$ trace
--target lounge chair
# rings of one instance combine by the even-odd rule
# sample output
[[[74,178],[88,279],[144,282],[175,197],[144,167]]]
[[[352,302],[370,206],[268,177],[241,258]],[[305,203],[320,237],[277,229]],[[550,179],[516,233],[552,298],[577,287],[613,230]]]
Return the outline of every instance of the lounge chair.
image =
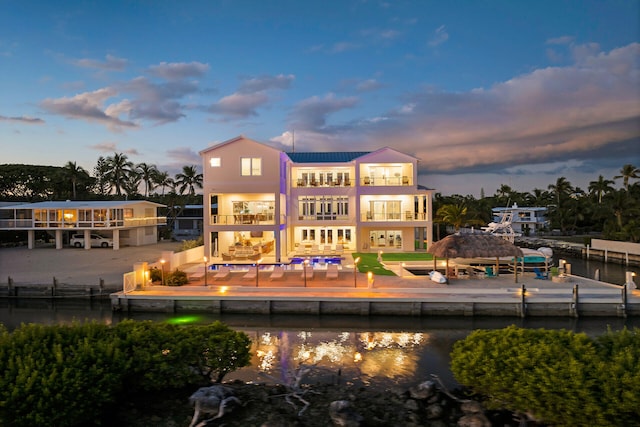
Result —
[[[536,267],[533,270],[535,274],[535,279],[546,280],[549,278],[549,272],[543,272],[540,268]]]
[[[303,271],[301,274],[301,279],[305,280],[305,273],[306,275],[306,280],[312,280],[314,276],[314,271],[313,267],[308,267],[305,269],[303,269]]]
[[[216,280],[224,280],[228,278],[229,278],[231,271],[230,272],[230,267],[226,266],[221,266],[216,274],[214,275],[213,279]]]
[[[269,278],[270,281],[281,279],[284,277],[284,267],[280,266],[275,266]]]
[[[256,277],[257,273],[256,268],[250,268],[248,272],[247,273],[243,275],[243,279],[247,280],[250,279],[256,279]]]
[[[336,264],[330,264],[327,266],[326,279],[329,280],[337,280],[339,275],[338,265]]]

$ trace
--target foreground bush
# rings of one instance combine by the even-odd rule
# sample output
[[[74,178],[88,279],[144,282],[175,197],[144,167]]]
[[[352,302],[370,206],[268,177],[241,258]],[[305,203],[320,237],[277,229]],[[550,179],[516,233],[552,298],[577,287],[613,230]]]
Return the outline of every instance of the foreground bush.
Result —
[[[143,391],[163,390],[191,385],[205,385],[214,380],[221,381],[225,374],[249,364],[249,339],[245,334],[234,331],[219,322],[200,326],[180,326],[149,322],[125,321],[113,327],[92,323],[64,326],[24,325],[10,333],[0,324],[0,425],[23,426],[43,425],[72,426],[84,423],[99,424],[103,412],[132,394]]]
[[[594,340],[583,334],[566,331],[521,329],[513,326],[502,330],[478,330],[455,344],[452,353],[451,369],[457,381],[487,398],[486,406],[530,413],[543,422],[559,426],[587,425],[592,426],[620,426],[633,425],[640,416],[638,401],[640,394],[640,330],[610,332]]]

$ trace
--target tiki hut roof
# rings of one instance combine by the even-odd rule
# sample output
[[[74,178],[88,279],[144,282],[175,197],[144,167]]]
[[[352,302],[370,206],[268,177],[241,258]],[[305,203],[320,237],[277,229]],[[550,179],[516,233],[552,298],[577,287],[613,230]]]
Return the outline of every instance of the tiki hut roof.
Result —
[[[427,252],[432,254],[436,257],[443,258],[473,258],[486,257],[523,256],[521,249],[503,238],[490,234],[468,233],[470,234],[458,234],[450,235],[434,243],[428,248]]]

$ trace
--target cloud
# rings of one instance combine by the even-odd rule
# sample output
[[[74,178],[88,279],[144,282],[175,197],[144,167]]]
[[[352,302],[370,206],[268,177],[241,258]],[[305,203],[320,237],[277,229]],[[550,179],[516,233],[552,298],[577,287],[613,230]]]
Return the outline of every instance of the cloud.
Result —
[[[87,68],[97,69],[105,71],[124,71],[125,68],[128,62],[127,60],[122,58],[118,58],[112,55],[108,54],[104,61],[95,60],[91,59],[77,59],[72,61],[73,64],[80,67]]]
[[[383,87],[383,84],[378,81],[379,80],[373,79],[368,79],[360,82],[356,85],[356,90],[359,92],[368,92],[377,90]]]
[[[202,160],[197,152],[193,151],[192,147],[176,147],[172,149],[167,151],[166,155],[166,159],[171,159],[171,162],[167,164],[174,168],[179,170],[185,165],[195,165],[200,169],[201,164]]]
[[[279,74],[274,76],[265,76],[246,78],[242,81],[237,92],[226,96],[206,108],[208,112],[223,116],[225,120],[243,119],[258,115],[257,109],[267,104],[270,100],[268,92],[276,89],[280,90],[289,89],[296,76]]]
[[[441,26],[437,28],[428,43],[428,45],[432,47],[436,47],[442,44],[448,40],[449,39],[449,35],[446,29],[445,25],[441,25]]]
[[[206,74],[210,70],[210,65],[194,61],[189,63],[173,63],[161,62],[160,64],[152,66],[147,69],[148,73],[156,77],[159,77],[168,80],[176,80],[185,79],[191,77],[200,77]]]
[[[198,92],[198,83],[193,81],[186,81],[180,80],[167,82],[158,84],[152,82],[145,77],[138,77],[130,81],[116,85],[120,91],[134,95],[130,101],[120,106],[129,116],[135,119],[140,119],[153,121],[157,124],[162,124],[176,121],[185,116],[184,106],[178,101],[188,95]]]
[[[344,109],[353,108],[359,100],[355,97],[337,98],[335,95],[330,93],[323,98],[315,96],[304,100],[298,103],[291,114],[290,118],[294,129],[309,130],[317,130],[325,127],[328,115]]]
[[[33,125],[34,124],[38,125],[40,124],[44,124],[45,122],[43,119],[26,116],[21,116],[9,117],[1,115],[0,116],[0,121],[10,122],[17,123]]]
[[[306,139],[321,144],[324,150],[342,150],[346,144],[353,150],[373,150],[387,145],[420,158],[421,172],[460,173],[493,172],[507,174],[516,171],[527,172],[523,165],[539,165],[576,161],[576,168],[595,167],[586,159],[595,158],[600,162],[640,163],[640,100],[638,96],[640,44],[634,43],[608,52],[594,52],[592,44],[581,50],[586,53],[567,66],[541,68],[489,87],[456,93],[427,88],[399,99],[398,106],[382,114],[337,125],[327,125],[327,115],[355,105],[354,99],[340,100],[331,95],[324,98],[310,98],[298,104],[292,114],[296,132],[296,141]],[[341,137],[336,141],[333,136],[339,133]]]
[[[105,142],[97,144],[91,145],[90,144],[89,148],[101,152],[105,152],[109,153],[113,152],[117,152],[117,143],[113,142]]]
[[[64,116],[68,118],[85,120],[91,122],[96,122],[105,125],[110,129],[116,131],[122,130],[122,128],[134,128],[138,126],[133,122],[118,118],[120,110],[115,103],[107,108],[104,106],[107,100],[118,95],[117,91],[112,88],[103,88],[95,91],[82,93],[70,98],[65,97],[54,99],[48,98],[40,102],[40,106],[48,112]],[[121,104],[127,102],[125,99]]]
[[[244,93],[251,93],[260,92],[272,89],[288,89],[295,79],[295,75],[286,75],[280,74],[275,76],[265,76],[250,78],[248,78],[243,82],[237,92]]]

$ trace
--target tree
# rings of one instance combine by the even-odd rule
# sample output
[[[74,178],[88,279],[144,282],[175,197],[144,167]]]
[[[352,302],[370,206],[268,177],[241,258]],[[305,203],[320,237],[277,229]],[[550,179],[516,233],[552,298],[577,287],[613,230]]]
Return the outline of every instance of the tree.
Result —
[[[158,172],[158,171],[155,165],[149,165],[143,162],[137,165],[135,169],[145,186],[144,197],[146,198],[150,191],[154,190],[155,183],[154,178]]]
[[[133,163],[129,161],[127,156],[122,153],[114,153],[114,156],[107,157],[106,162],[108,167],[107,178],[112,185],[116,192],[116,195],[120,196],[124,185],[128,174],[132,172]]]
[[[590,181],[588,188],[591,195],[596,195],[598,200],[598,204],[602,204],[602,196],[615,190],[614,189],[613,185],[615,181],[606,179],[600,174],[597,181]]]
[[[63,170],[62,170],[64,178],[70,182],[72,187],[72,197],[74,200],[77,199],[77,185],[80,180],[89,178],[88,172],[82,167],[77,165],[76,162],[69,161],[63,166]]]
[[[94,168],[94,173],[95,179],[94,188],[98,195],[105,196],[109,194],[111,190],[111,185],[108,179],[109,166],[106,159],[104,157],[100,156],[97,161],[96,165]]]
[[[624,187],[628,191],[629,189],[629,179],[636,179],[640,178],[640,169],[630,164],[625,164],[622,168],[619,175],[614,177],[614,179],[618,179],[622,178]]]
[[[179,194],[184,194],[187,189],[190,196],[195,195],[195,187],[202,188],[203,186],[203,174],[197,174],[197,166],[183,166],[182,173],[177,173],[175,179],[175,183],[179,190]]]
[[[556,180],[556,184],[550,184],[548,188],[554,196],[557,204],[551,212],[553,218],[559,225],[561,230],[565,231],[565,219],[567,213],[563,211],[564,206],[564,202],[574,191],[573,187],[565,177],[561,177]]]
[[[452,225],[456,232],[464,225],[480,225],[484,223],[482,221],[472,217],[469,213],[468,207],[463,204],[447,204],[440,207],[437,211],[435,221]]]
[[[175,186],[174,180],[170,177],[168,172],[164,171],[156,171],[153,177],[153,183],[158,186],[162,188],[162,196],[166,195],[165,194],[165,189],[168,188],[171,190],[173,190]]]

